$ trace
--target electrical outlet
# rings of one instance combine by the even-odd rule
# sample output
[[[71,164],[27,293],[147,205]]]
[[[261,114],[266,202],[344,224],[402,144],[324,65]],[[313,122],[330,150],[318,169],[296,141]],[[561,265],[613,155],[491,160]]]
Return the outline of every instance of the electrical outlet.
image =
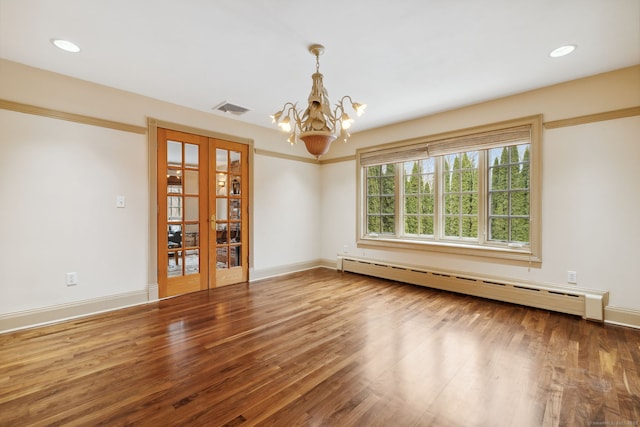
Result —
[[[74,286],[78,284],[77,272],[69,272],[67,273],[66,274],[66,285],[69,286]]]
[[[568,271],[567,274],[567,282],[571,284],[577,284],[577,272],[575,271]]]
[[[349,247],[348,245],[344,245],[343,248],[343,253],[348,253]]]
[[[126,200],[125,196],[122,195],[118,195],[116,198],[116,207],[119,208],[124,208],[126,204]]]

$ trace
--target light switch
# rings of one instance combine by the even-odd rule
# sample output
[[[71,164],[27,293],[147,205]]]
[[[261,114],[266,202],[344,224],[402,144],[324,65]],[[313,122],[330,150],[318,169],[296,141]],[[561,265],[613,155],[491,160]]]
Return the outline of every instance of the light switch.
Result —
[[[116,207],[119,208],[124,208],[125,206],[125,196],[121,195],[118,195],[116,199]]]

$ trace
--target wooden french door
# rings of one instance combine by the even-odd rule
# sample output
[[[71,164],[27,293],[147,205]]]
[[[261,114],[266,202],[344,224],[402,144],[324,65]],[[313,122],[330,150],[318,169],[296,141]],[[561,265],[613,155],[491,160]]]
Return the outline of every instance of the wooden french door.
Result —
[[[248,146],[223,140],[211,139],[210,161],[211,165],[215,165],[215,176],[210,179],[215,187],[215,197],[210,198],[210,211],[215,213],[211,219],[215,224],[215,235],[210,236],[210,247],[216,249],[210,265],[211,271],[215,271],[215,286],[222,286],[247,281],[248,277],[248,171],[247,164]]]
[[[248,151],[247,145],[161,128],[157,128],[158,156],[158,278],[160,298],[246,281],[248,277]]]

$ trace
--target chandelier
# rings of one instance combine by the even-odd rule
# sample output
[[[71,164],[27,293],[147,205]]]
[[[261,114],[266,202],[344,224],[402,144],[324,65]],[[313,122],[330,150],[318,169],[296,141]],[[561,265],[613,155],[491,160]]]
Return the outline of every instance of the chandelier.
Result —
[[[341,98],[332,111],[330,105],[327,91],[323,85],[323,76],[319,71],[319,56],[324,53],[324,45],[314,44],[307,50],[316,57],[316,72],[312,74],[312,88],[308,100],[308,107],[301,113],[297,108],[297,104],[290,102],[285,103],[281,110],[271,116],[273,123],[277,123],[284,132],[289,133],[288,141],[291,145],[296,144],[300,139],[304,142],[308,152],[318,158],[327,153],[332,142],[338,138],[346,143],[349,136],[348,130],[354,121],[345,111],[344,104],[347,100],[358,116],[363,114],[366,104],[355,103],[348,95]]]

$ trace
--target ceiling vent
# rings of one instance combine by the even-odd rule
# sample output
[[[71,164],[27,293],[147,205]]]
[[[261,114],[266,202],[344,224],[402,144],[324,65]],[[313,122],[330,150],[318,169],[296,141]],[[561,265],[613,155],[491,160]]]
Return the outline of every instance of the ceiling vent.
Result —
[[[241,115],[251,110],[247,108],[224,101],[220,104],[214,107],[214,110],[235,115]]]

